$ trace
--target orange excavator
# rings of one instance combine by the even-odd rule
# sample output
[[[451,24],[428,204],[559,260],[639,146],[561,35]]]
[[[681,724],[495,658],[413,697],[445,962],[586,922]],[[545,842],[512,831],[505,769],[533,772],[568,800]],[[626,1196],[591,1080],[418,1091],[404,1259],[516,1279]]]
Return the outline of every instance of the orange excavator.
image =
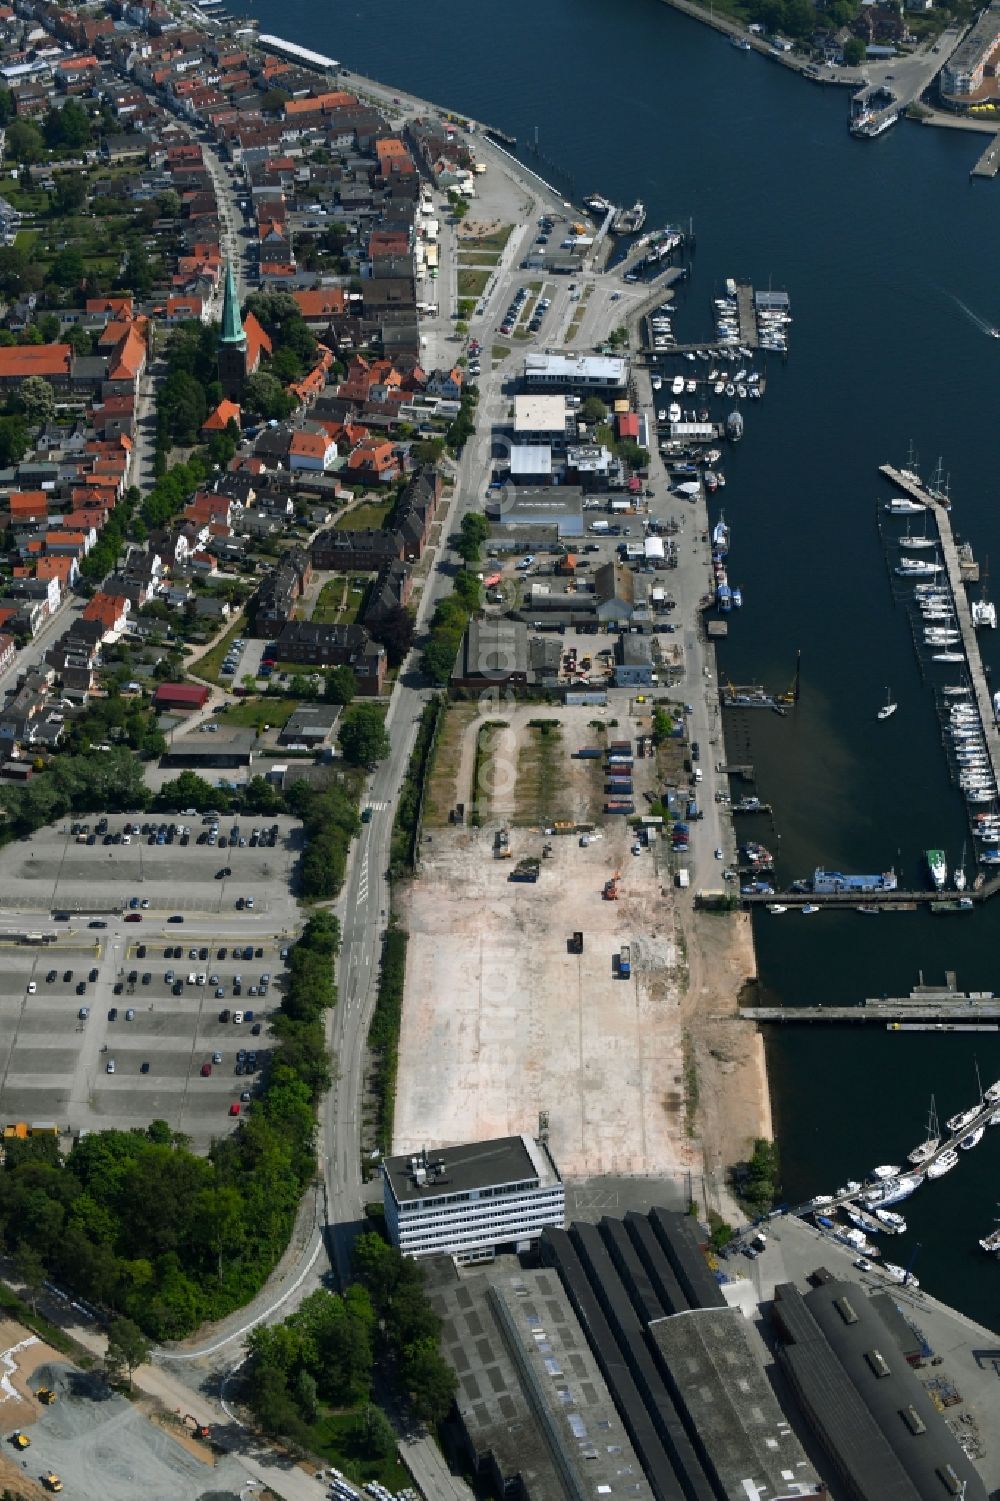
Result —
[[[618,869],[606,882],[603,889],[603,900],[614,901],[618,900],[618,888],[621,877],[621,873]]]

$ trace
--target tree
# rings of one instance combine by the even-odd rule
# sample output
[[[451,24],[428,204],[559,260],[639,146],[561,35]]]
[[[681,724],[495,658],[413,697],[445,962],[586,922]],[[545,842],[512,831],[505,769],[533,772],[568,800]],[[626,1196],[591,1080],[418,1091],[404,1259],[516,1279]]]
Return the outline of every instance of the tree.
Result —
[[[52,200],[52,207],[57,215],[66,216],[79,213],[84,207],[87,201],[87,187],[86,178],[72,173],[63,173],[56,176],[55,188]]]
[[[47,344],[57,342],[61,335],[61,326],[60,321],[56,314],[49,312],[45,312],[37,319],[35,326],[43,342]]]
[[[24,1284],[28,1301],[34,1314],[36,1310],[37,1298],[43,1287],[46,1275],[46,1269],[42,1258],[38,1251],[26,1241],[21,1241],[15,1251],[14,1262],[16,1273]]]
[[[390,746],[389,738],[384,726],[383,714],[379,708],[370,704],[358,704],[351,708],[342,720],[339,739],[344,758],[350,764],[358,766],[369,766],[382,759],[388,754]]]
[[[407,1346],[403,1353],[402,1374],[416,1415],[429,1424],[438,1424],[447,1416],[457,1385],[457,1377],[442,1357],[436,1339],[426,1338]]]
[[[478,561],[482,545],[490,535],[490,524],[483,514],[475,512],[467,512],[462,518],[456,550],[463,561],[470,563]]]
[[[7,128],[5,142],[5,154],[13,160],[25,165],[29,165],[40,160],[44,154],[45,142],[41,132],[34,124],[16,117]]]
[[[66,341],[71,347],[75,355],[83,357],[91,355],[93,351],[93,337],[86,329],[78,325],[73,325],[66,334]]]
[[[70,247],[59,252],[51,267],[50,278],[58,287],[69,288],[79,287],[83,280],[85,269],[82,253],[77,249]]]
[[[858,67],[864,62],[867,54],[865,44],[860,38],[852,37],[845,42],[843,50],[845,63],[849,66]]]
[[[390,667],[398,667],[404,661],[412,646],[415,633],[415,622],[411,611],[401,605],[386,612],[380,619],[369,625],[369,631],[373,639],[385,647]]]
[[[0,292],[12,296],[40,288],[43,280],[43,270],[35,263],[29,260],[24,250],[16,246],[0,247]]]
[[[259,370],[245,381],[242,394],[242,403],[245,410],[257,413],[267,420],[281,420],[288,416],[293,404],[282,388],[280,381],[267,371]]]
[[[123,1371],[127,1374],[128,1384],[131,1389],[134,1370],[147,1361],[151,1352],[151,1344],[137,1324],[129,1318],[119,1318],[114,1321],[108,1334],[105,1360],[110,1372],[118,1379]]]
[[[385,1413],[379,1408],[371,1404],[366,1404],[357,1417],[355,1428],[355,1443],[370,1460],[388,1460],[396,1453],[397,1445],[396,1433]]]
[[[49,381],[40,376],[28,376],[21,382],[18,392],[18,401],[29,421],[35,424],[44,423],[51,418],[55,409],[55,392]]]
[[[606,420],[608,414],[606,404],[598,396],[588,396],[583,402],[581,408],[581,415],[584,421],[590,424],[599,423]]]
[[[357,677],[348,665],[341,665],[327,672],[324,696],[326,701],[344,705],[350,704],[358,692]]]
[[[90,118],[85,108],[74,99],[70,99],[60,108],[54,107],[49,110],[44,123],[44,133],[46,144],[54,150],[61,147],[71,150],[79,150],[89,143],[91,136]]]

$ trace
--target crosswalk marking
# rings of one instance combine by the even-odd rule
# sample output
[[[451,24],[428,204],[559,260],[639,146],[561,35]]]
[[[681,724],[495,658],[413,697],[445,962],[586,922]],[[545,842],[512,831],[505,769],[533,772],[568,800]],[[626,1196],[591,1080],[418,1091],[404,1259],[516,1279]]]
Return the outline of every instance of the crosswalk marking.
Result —
[[[369,802],[367,805],[373,812],[378,812],[387,810],[390,806],[388,801],[383,800]]]
[[[368,896],[368,883],[369,861],[367,850],[362,862],[358,891],[357,905],[360,906],[367,902]]]

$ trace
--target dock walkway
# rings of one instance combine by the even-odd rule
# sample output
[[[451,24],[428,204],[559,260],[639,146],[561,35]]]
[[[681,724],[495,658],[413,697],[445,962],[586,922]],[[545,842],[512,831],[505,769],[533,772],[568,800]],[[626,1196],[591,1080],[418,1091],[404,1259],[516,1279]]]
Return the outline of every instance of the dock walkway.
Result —
[[[938,529],[943,560],[947,572],[966,658],[969,677],[973,688],[984,734],[991,770],[995,783],[1000,787],[1000,732],[997,727],[991,695],[984,671],[966,590],[963,562],[952,528],[949,502],[920,485],[915,476],[886,464],[880,467],[880,472],[909,497],[923,505],[934,515]]]
[[[970,177],[990,179],[994,178],[1000,168],[1000,132],[998,132],[989,143],[970,172]]]
[[[746,283],[737,283],[737,305],[740,343],[745,347],[754,350],[758,347],[758,332],[754,304],[754,291],[752,286]]]

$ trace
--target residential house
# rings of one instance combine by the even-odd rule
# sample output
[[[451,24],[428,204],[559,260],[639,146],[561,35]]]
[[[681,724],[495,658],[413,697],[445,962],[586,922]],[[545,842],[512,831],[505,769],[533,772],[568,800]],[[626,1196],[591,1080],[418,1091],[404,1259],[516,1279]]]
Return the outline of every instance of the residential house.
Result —
[[[82,620],[99,624],[103,632],[103,640],[110,641],[115,640],[125,628],[131,606],[130,601],[126,598],[105,593],[101,591],[93,596],[82,613]]]
[[[337,442],[322,430],[302,430],[294,432],[289,447],[289,463],[292,471],[327,471],[334,463],[338,455]]]
[[[297,664],[323,667],[350,666],[357,677],[359,695],[378,696],[383,690],[387,665],[385,649],[373,640],[365,628],[355,625],[326,625],[313,622],[288,621],[280,631],[277,642],[278,660]]]

